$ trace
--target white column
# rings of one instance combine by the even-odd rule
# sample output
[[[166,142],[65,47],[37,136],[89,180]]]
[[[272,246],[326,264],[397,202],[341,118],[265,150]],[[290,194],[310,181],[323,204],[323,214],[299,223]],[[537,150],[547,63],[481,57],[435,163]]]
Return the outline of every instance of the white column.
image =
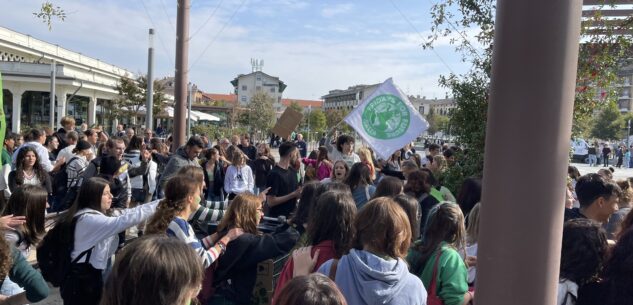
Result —
[[[88,114],[88,126],[93,126],[91,125],[96,124],[96,97],[89,97]]]
[[[20,89],[16,89],[12,91],[11,92],[13,97],[12,112],[12,132],[18,133],[22,130],[20,130],[21,120],[21,102],[22,96],[25,91]]]
[[[62,127],[60,123],[62,117],[66,116],[67,102],[67,96],[68,92],[64,90],[61,90],[57,95],[57,116],[56,121],[57,127],[58,129]]]

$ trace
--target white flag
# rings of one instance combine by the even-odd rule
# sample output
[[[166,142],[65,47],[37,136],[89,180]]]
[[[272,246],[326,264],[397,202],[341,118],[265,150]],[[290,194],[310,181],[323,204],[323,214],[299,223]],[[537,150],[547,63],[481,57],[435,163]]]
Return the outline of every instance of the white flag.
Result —
[[[392,79],[390,78],[383,83],[369,96],[364,99],[344,120],[349,125],[371,146],[376,154],[383,159],[387,159],[397,150],[410,143],[425,131],[429,126],[428,122],[416,111],[408,99],[393,83]]]

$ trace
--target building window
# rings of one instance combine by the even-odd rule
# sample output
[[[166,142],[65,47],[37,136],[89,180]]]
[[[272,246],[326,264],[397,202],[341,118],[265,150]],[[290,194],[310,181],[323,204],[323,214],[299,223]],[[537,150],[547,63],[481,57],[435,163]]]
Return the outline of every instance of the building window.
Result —
[[[261,76],[257,76],[257,81],[261,81]]]
[[[256,91],[261,91],[261,86],[256,86]]]
[[[275,88],[273,87],[271,87],[270,90],[271,93],[275,93]]]
[[[247,101],[247,97],[246,96],[242,96],[241,99],[242,102],[246,102]]]
[[[247,86],[246,85],[242,85],[242,90],[245,91],[247,90]]]

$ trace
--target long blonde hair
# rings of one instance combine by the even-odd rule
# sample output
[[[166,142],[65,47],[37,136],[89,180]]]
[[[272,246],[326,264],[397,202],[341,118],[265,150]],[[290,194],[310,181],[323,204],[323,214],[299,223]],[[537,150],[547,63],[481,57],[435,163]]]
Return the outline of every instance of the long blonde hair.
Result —
[[[375,167],[373,162],[372,153],[369,148],[365,147],[362,147],[358,149],[358,154],[362,162],[368,166],[370,170],[370,176],[372,180],[372,181],[376,179],[375,171]]]
[[[243,229],[245,233],[258,234],[257,225],[258,221],[257,216],[257,211],[262,207],[262,203],[259,197],[247,192],[246,193],[242,193],[236,196],[231,202],[217,229],[218,232],[222,232],[234,228],[239,228]]]

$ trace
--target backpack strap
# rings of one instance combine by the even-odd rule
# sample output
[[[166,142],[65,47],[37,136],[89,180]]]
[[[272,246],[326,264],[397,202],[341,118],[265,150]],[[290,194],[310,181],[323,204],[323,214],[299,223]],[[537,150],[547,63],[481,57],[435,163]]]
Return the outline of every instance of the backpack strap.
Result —
[[[84,262],[89,263],[92,252],[96,245],[80,253],[75,259],[71,261],[71,264],[77,264],[83,257],[87,255],[86,261]],[[73,218],[75,218],[73,220],[74,224],[73,224],[75,231],[76,229],[76,223],[82,215],[89,214],[99,214],[98,212],[88,209],[88,210],[81,212],[77,213]],[[74,249],[74,244],[72,246]]]
[[[333,281],[335,281],[337,271],[337,267],[339,262],[339,259],[333,259],[333,261],[330,267],[329,273],[328,277]]]

